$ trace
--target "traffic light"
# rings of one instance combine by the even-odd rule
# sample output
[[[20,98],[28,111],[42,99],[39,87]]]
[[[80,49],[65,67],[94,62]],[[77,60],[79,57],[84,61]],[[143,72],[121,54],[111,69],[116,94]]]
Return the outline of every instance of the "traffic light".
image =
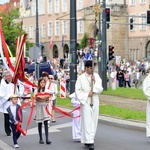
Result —
[[[147,24],[149,24],[150,26],[150,10],[147,10]]]
[[[105,10],[106,14],[106,21],[107,23],[106,24],[108,30],[110,26],[108,22],[110,22],[110,8],[106,8]]]
[[[106,22],[110,22],[110,8],[106,8],[105,10],[106,14]]]
[[[115,58],[113,55],[114,53],[113,48],[114,50],[114,46],[110,45],[109,48],[109,61],[110,61]]]
[[[130,18],[130,30],[134,29],[133,28],[133,18]]]

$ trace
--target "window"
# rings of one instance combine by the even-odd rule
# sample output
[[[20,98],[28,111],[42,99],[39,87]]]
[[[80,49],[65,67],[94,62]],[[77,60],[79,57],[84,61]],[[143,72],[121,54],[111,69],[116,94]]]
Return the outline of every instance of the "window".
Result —
[[[55,35],[58,36],[60,31],[60,25],[58,21],[56,22],[55,23]]]
[[[67,21],[62,21],[62,33],[63,35],[67,35]]]
[[[141,23],[142,25],[140,27],[141,30],[145,30],[146,28],[146,13],[142,13],[141,16],[142,16],[141,19]]]
[[[84,31],[84,24],[83,20],[78,20],[77,25],[77,32],[79,33],[83,33]]]
[[[27,27],[24,27],[25,34],[26,33],[28,33],[28,31]]]
[[[55,6],[54,4],[55,8],[55,13],[59,13],[59,0],[55,0]]]
[[[77,0],[78,2],[78,8],[79,10],[83,8],[83,0]]]
[[[62,0],[62,12],[67,12],[67,0]]]
[[[52,14],[53,9],[51,8],[53,8],[52,5],[52,0],[49,0],[48,3],[48,13],[51,14]]]
[[[146,4],[146,0],[140,0],[140,4]]]
[[[44,23],[42,26],[42,37],[45,37],[46,35],[46,27]]]
[[[130,0],[130,5],[135,5],[135,0]]]
[[[33,26],[30,26],[29,33],[29,38],[33,39]]]
[[[53,30],[52,26],[52,22],[48,22],[48,36],[52,37],[52,28]]]

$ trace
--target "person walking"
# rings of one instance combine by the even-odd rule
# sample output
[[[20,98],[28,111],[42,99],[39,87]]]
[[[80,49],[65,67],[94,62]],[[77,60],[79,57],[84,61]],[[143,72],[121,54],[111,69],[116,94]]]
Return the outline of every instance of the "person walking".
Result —
[[[137,68],[135,73],[134,74],[133,81],[135,85],[135,88],[139,88],[141,79],[142,77],[142,75],[139,69]]]
[[[94,150],[94,140],[97,128],[99,112],[99,93],[103,92],[102,81],[100,77],[97,73],[93,73],[92,63],[94,63],[90,60],[87,60],[85,64],[85,72],[77,78],[77,80],[75,86],[75,92],[79,101],[81,105],[81,143],[84,143],[85,146],[89,148],[89,150]],[[92,86],[93,83],[93,88]]]
[[[56,104],[56,95],[58,92],[57,86],[57,82],[54,81],[54,76],[53,75],[49,75],[50,84],[48,88],[48,89],[50,92],[51,94],[52,92],[52,102],[51,100],[52,104],[49,105],[52,105],[52,109],[51,114],[52,115],[51,118],[51,122],[54,123],[56,122],[55,117],[55,110],[53,109],[53,105],[55,108]]]
[[[73,140],[77,140],[75,141],[79,142],[81,141],[81,120],[80,113],[80,109],[78,109],[73,112],[72,127],[72,134]],[[74,108],[76,108],[80,106],[80,102],[79,102],[75,93],[76,92],[72,93],[73,94],[69,95],[69,98],[71,98],[71,102]]]
[[[147,98],[147,102],[146,113],[146,137],[150,138],[150,66],[148,69],[149,73],[145,79],[144,78],[143,85],[143,92]]]
[[[41,77],[38,81],[38,86],[36,91],[35,92],[35,97],[36,103],[35,108],[36,112],[35,115],[35,120],[38,124],[39,141],[40,144],[44,144],[44,142],[42,136],[42,123],[44,123],[45,133],[46,140],[46,144],[51,144],[51,141],[49,140],[48,131],[48,121],[50,121],[50,117],[45,109],[50,107],[49,106],[50,95],[44,92],[48,92],[45,89],[46,81],[42,78]]]
[[[9,120],[13,136],[14,149],[15,148],[19,148],[18,142],[17,141],[19,138],[21,134],[22,133],[18,130],[17,129],[17,125],[19,124],[21,128],[22,118],[22,111],[20,108],[20,105],[18,105],[18,98],[20,97],[16,96],[18,95],[12,94],[10,98],[11,104],[6,110],[7,110],[9,116]],[[20,109],[20,114],[21,116],[18,115],[18,110]]]
[[[126,84],[127,82],[129,89],[131,87],[130,82],[130,78],[129,71],[125,71],[124,74],[124,86],[126,89]]]
[[[9,71],[5,71],[4,74],[4,79],[2,79],[3,81],[1,82],[0,89],[0,96],[2,104],[4,117],[4,124],[5,134],[6,132],[7,136],[11,136],[11,130],[9,122],[9,117],[8,113],[6,109],[11,105],[10,97],[14,92],[14,88],[15,88],[13,83],[12,80],[12,75]],[[17,84],[15,92],[15,94],[19,95],[20,98],[22,96],[24,92],[24,88],[21,84]],[[20,106],[21,104],[21,102],[19,98],[18,103]]]

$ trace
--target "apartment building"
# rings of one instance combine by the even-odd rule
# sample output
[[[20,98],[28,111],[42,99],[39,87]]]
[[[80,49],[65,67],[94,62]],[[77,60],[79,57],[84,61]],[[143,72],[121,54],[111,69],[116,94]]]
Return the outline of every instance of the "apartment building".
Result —
[[[39,30],[39,41],[43,49],[42,53],[50,59],[51,58],[63,57],[65,53],[69,53],[70,47],[70,0],[38,0],[38,6],[39,6],[38,10],[39,18],[38,16]],[[114,46],[115,56],[121,56],[121,59],[126,59],[128,55],[127,48],[127,36],[128,38],[127,29],[127,25],[119,25],[118,23],[126,24],[126,17],[119,17],[126,14],[126,5],[124,0],[115,0],[113,1],[107,0],[107,7],[111,7],[111,17],[110,26],[107,30],[107,50],[110,44]],[[94,28],[95,20],[95,15],[93,11],[93,6],[96,1],[94,0],[77,0],[77,9],[76,13],[77,17],[77,41],[79,44],[85,32],[88,33],[89,37],[93,37]],[[23,28],[28,34],[28,39],[35,44],[36,40],[36,4],[36,0],[31,0],[33,1],[27,0],[11,0],[11,4],[15,4],[19,5],[20,9],[20,19],[23,19]],[[98,26],[99,21],[96,25]]]
[[[38,10],[39,18],[38,16],[39,28],[39,41],[43,46],[43,55],[45,55],[49,57],[47,58],[58,57],[63,57],[64,53],[69,53],[70,45],[70,0],[38,0]],[[28,1],[20,0],[20,10],[21,18],[23,18],[23,28],[28,34],[28,38],[29,38],[31,42],[35,43],[36,29],[36,20],[35,16],[36,14],[36,0]],[[84,8],[87,7],[94,5],[95,1],[96,0],[85,0],[87,1],[81,0],[77,0],[77,5],[76,3],[77,9],[77,14],[76,12],[77,18],[77,40],[79,43],[83,36],[86,31],[84,29],[85,24],[84,19]]]
[[[146,26],[146,13],[148,9],[149,11],[150,1],[148,0],[126,0],[126,2],[128,6],[128,22],[130,23],[131,19],[130,21],[131,17],[133,20],[133,27],[130,27],[129,25],[129,32],[128,49],[128,56],[129,60],[133,61],[137,60],[141,60],[146,59],[150,61],[150,28],[147,24]]]

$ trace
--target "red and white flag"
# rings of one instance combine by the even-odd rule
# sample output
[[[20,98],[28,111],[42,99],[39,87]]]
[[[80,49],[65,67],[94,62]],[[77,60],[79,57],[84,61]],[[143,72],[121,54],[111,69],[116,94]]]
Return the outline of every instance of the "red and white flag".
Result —
[[[53,39],[51,37],[49,45],[50,49],[52,49],[53,43]]]
[[[22,34],[24,35],[19,36],[16,41],[16,66],[15,68],[13,80],[14,80],[14,83],[15,85],[18,79],[22,81],[26,80],[25,79],[24,72],[25,65],[24,52],[24,44],[26,40],[26,34]]]

